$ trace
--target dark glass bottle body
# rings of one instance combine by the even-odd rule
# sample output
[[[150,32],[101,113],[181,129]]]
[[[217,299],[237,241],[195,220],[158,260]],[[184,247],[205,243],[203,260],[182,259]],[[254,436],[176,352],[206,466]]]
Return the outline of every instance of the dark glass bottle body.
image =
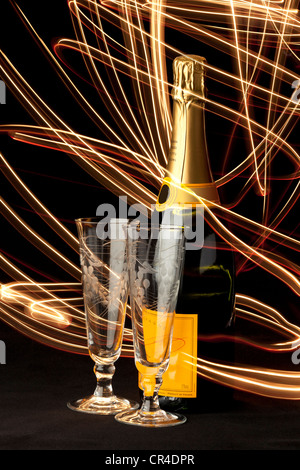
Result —
[[[193,411],[200,410],[217,409],[230,404],[232,396],[232,390],[226,387],[211,381],[201,374],[202,366],[206,365],[206,361],[214,363],[225,363],[232,365],[234,361],[234,331],[235,313],[234,309],[235,295],[235,271],[234,254],[230,248],[209,224],[206,219],[206,210],[202,208],[200,217],[203,217],[203,245],[199,250],[186,250],[184,268],[179,292],[176,313],[182,315],[197,315],[197,353],[198,361],[196,397],[192,398],[183,398],[179,396],[169,397],[160,397],[160,404],[165,409],[180,409]]]

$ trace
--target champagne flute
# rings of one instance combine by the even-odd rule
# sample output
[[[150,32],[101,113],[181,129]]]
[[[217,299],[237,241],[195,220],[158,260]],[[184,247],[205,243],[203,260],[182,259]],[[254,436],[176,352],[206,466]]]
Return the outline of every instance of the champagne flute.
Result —
[[[128,256],[130,287],[130,298],[135,356],[135,363],[141,378],[140,382],[143,389],[143,400],[140,409],[119,413],[114,417],[118,422],[135,425],[153,427],[174,426],[185,422],[187,417],[165,411],[160,408],[158,397],[163,375],[169,364],[175,310],[182,271],[185,242],[183,226],[173,226],[147,227],[137,223],[128,225]]]
[[[113,219],[107,224],[97,218],[77,219],[76,223],[79,237],[83,292],[86,321],[89,354],[95,363],[94,370],[97,381],[96,389],[92,395],[67,403],[70,409],[87,413],[104,415],[115,414],[123,410],[139,407],[137,403],[115,395],[113,391],[112,381],[115,370],[115,364],[121,353],[122,342],[128,295],[128,284],[127,251],[126,232],[123,231],[127,221],[123,219]]]

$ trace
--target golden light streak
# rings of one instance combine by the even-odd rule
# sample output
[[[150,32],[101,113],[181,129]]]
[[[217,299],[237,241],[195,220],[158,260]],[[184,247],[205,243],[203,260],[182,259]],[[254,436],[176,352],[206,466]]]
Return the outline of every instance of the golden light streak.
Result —
[[[240,81],[242,89],[243,99],[246,118],[248,125],[250,139],[252,151],[255,167],[255,171],[256,177],[261,193],[265,195],[265,191],[260,183],[260,179],[258,175],[257,164],[257,160],[252,132],[250,119],[247,99],[247,95],[246,91],[244,87],[244,83],[242,69],[240,56],[239,51],[239,42],[237,28],[236,24],[235,9],[233,0],[230,0],[230,5],[232,14],[232,18],[234,30],[235,44],[236,44],[237,62],[238,64]]]
[[[296,320],[288,310],[281,312],[259,299],[238,292],[236,298],[237,321],[256,324],[261,330],[280,334],[281,341],[265,341],[250,337],[247,330],[232,340],[271,355],[292,354],[300,340],[299,315],[300,271],[297,259],[300,243],[297,237],[298,221],[296,206],[299,197],[300,171],[299,145],[290,138],[297,127],[299,115],[299,102],[292,101],[292,83],[298,79],[300,23],[298,10],[294,1],[188,1],[108,1],[70,0],[68,3],[75,37],[58,39],[51,51],[18,3],[14,3],[15,10],[82,111],[99,129],[98,136],[83,135],[63,120],[23,77],[4,51],[0,49],[0,74],[7,86],[34,118],[37,125],[5,124],[0,130],[22,142],[64,152],[99,183],[116,195],[127,195],[129,203],[141,202],[146,210],[152,209],[164,172],[172,128],[168,66],[175,55],[190,53],[182,43],[179,47],[166,39],[166,31],[198,41],[200,52],[203,44],[233,62],[233,71],[208,59],[207,73],[213,93],[206,99],[206,110],[230,126],[229,145],[218,158],[224,158],[224,171],[216,176],[217,187],[225,193],[230,188],[222,206],[203,200],[199,201],[207,206],[208,221],[237,253],[237,276],[247,269],[261,269],[289,289],[295,306]],[[3,196],[0,200],[2,213],[13,227],[42,253],[75,281],[41,283],[33,279],[6,255],[0,252],[0,265],[13,282],[0,284],[0,314],[3,321],[25,334],[50,346],[81,354],[87,354],[85,321],[79,267],[22,218]],[[206,378],[253,393],[277,398],[300,399],[300,373],[292,371],[251,366],[251,356],[248,364],[217,364],[198,357],[198,373]],[[0,152],[1,171],[17,192],[52,230],[77,254],[78,239],[35,195],[16,172],[4,154]],[[72,78],[72,68],[68,62],[68,54],[72,50],[84,61],[89,82],[98,93],[99,102],[92,103],[85,97],[84,88],[86,77],[82,77],[83,92]],[[124,356],[133,357],[132,331],[126,328],[122,352]],[[244,132],[246,144],[240,154],[233,155],[234,142],[239,131]],[[273,174],[273,166],[280,158],[289,165],[282,165],[282,174]],[[290,233],[286,233],[285,219],[296,214],[296,219]],[[280,181],[280,192],[275,204],[272,200],[273,186]],[[106,29],[109,22],[119,29],[122,40]],[[296,68],[292,69],[285,62],[286,51],[290,52]],[[256,209],[250,215],[242,204],[249,199]],[[218,85],[226,88],[227,96],[218,96]],[[129,77],[134,93],[128,93],[125,82]],[[112,125],[102,113],[102,105],[112,118]],[[256,185],[260,190],[260,196],[252,193]],[[259,294],[264,298],[263,285]]]

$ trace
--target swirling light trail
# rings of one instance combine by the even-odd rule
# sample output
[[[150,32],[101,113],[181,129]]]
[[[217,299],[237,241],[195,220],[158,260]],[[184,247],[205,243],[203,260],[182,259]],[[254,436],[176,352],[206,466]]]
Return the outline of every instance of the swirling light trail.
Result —
[[[224,172],[215,180],[221,190],[246,177],[245,185],[221,206],[210,203],[208,209],[209,222],[239,254],[238,275],[248,266],[257,265],[286,285],[297,302],[300,290],[299,277],[300,271],[296,258],[300,245],[295,235],[287,234],[279,228],[287,215],[292,213],[299,196],[300,159],[297,147],[288,140],[298,121],[300,104],[282,92],[281,84],[290,85],[300,76],[285,66],[283,59],[284,51],[289,51],[297,62],[300,28],[298,1],[188,1],[110,1],[70,0],[68,4],[76,37],[57,40],[52,51],[43,40],[17,2],[11,2],[19,16],[76,102],[101,132],[100,138],[84,135],[71,128],[34,90],[2,50],[0,54],[0,76],[38,125],[1,125],[0,132],[7,133],[17,140],[67,153],[81,168],[116,195],[127,195],[129,203],[141,202],[147,211],[151,210],[164,174],[172,128],[167,61],[185,52],[165,41],[165,30],[174,30],[212,47],[233,58],[237,73],[208,64],[207,73],[209,79],[240,95],[240,100],[214,95],[206,100],[207,111],[234,125],[224,157]],[[19,268],[4,253],[0,253],[0,265],[13,281],[0,286],[0,309],[2,320],[27,335],[50,346],[81,354],[87,354],[86,334],[80,283],[80,268],[21,218],[8,202],[1,198],[1,212],[10,223],[39,250],[60,266],[75,281],[39,283]],[[292,371],[213,363],[198,357],[198,373],[212,380],[257,394],[279,398],[300,399],[300,373]],[[300,327],[272,307],[251,296],[238,293],[236,297],[237,318],[255,324],[282,337],[282,341],[260,341],[247,337],[247,331],[232,340],[274,354],[291,353],[299,347]],[[1,171],[14,188],[41,218],[74,252],[78,252],[78,240],[35,195],[11,166],[4,155],[0,153]],[[115,124],[110,124],[72,80],[72,73],[81,74],[67,62],[67,51],[77,52],[84,61],[88,78]],[[241,204],[254,186],[263,197],[261,220],[253,220],[243,213]],[[229,160],[237,128],[245,131],[250,146],[236,163]],[[294,166],[294,172],[279,176],[273,175],[271,164],[279,154]],[[272,181],[277,179],[287,183],[274,209],[271,204]],[[127,328],[122,352],[124,356],[133,357],[132,332]],[[108,23],[120,29],[123,43],[106,30]],[[266,113],[261,123],[255,114],[257,100]],[[129,77],[135,93],[129,96],[122,82]],[[275,51],[273,58],[265,55],[268,47]],[[223,218],[230,222],[230,231],[222,222]],[[92,31],[95,44],[89,43]],[[210,201],[200,200],[205,205]]]

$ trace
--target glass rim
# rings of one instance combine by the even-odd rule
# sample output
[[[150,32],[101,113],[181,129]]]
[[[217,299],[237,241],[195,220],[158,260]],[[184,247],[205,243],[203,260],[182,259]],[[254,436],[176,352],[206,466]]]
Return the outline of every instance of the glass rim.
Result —
[[[142,229],[148,230],[152,230],[177,229],[177,230],[188,229],[191,227],[185,224],[168,224],[160,223],[162,224],[153,223],[149,219],[149,223],[145,222],[141,222],[141,221],[137,219],[131,220],[127,218],[120,218],[114,217],[108,220],[103,220],[103,216],[93,216],[91,217],[83,217],[75,219],[75,223],[99,224],[101,225],[114,224],[123,224],[128,226],[128,228],[138,226]]]
[[[105,225],[113,223],[119,223],[128,224],[129,220],[130,219],[122,218],[112,218],[108,220],[104,221],[103,222],[103,217],[99,216],[91,216],[93,217],[88,217],[76,218],[75,221],[77,223],[82,223],[97,224],[101,224]]]
[[[144,222],[140,222],[136,220],[128,223],[128,228],[131,228],[135,226],[138,226],[143,229],[147,230],[151,230],[155,229],[159,230],[168,229],[175,229],[180,230],[192,228],[188,225],[184,224],[165,224],[163,223],[159,224],[155,223],[151,223],[151,219],[148,224]]]

